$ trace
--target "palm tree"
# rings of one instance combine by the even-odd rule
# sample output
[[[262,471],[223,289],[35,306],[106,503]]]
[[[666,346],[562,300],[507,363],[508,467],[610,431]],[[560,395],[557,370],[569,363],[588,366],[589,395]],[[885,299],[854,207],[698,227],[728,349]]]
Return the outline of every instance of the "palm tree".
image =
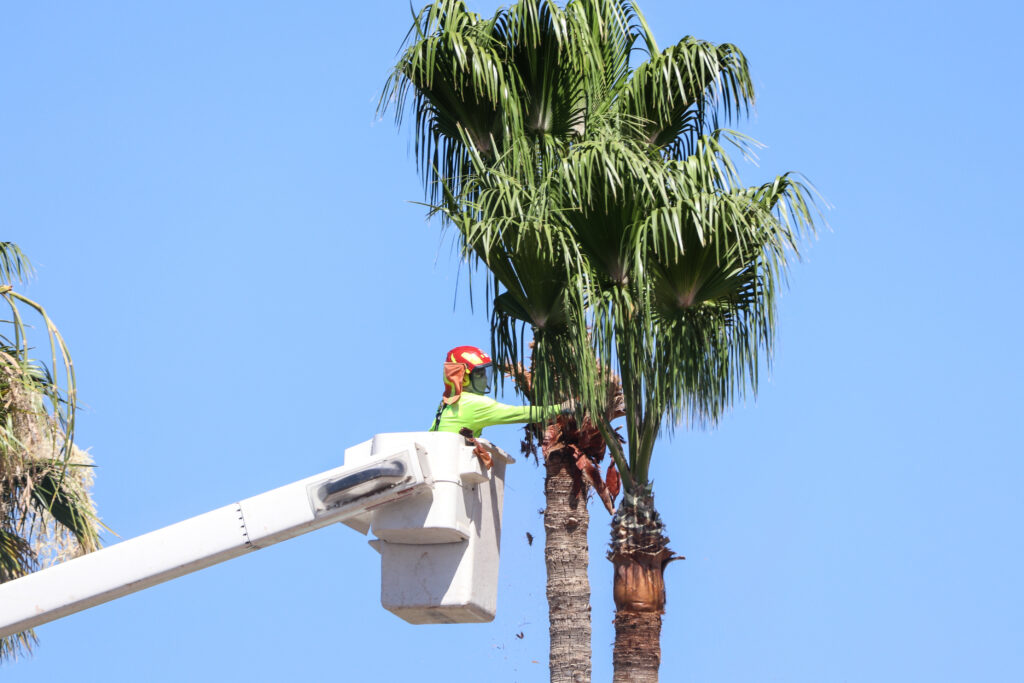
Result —
[[[75,386],[73,368],[64,341],[41,306],[13,290],[13,281],[23,281],[32,273],[28,260],[15,244],[0,242],[0,292],[12,311],[11,334],[0,336],[0,582],[12,580],[35,570],[99,547],[99,524],[89,492],[92,480],[90,457],[74,445]],[[50,367],[30,358],[20,306],[27,306],[41,317],[50,339]],[[0,639],[0,662],[28,652],[36,641],[33,630]],[[63,391],[50,368],[58,369],[58,356],[67,382]]]
[[[620,248],[605,251],[606,259],[589,261],[595,275],[590,280],[593,323],[590,334],[599,356],[613,363],[622,379],[626,420],[628,453],[611,440],[612,452],[622,474],[625,496],[613,519],[610,558],[614,564],[614,592],[616,607],[615,680],[632,681],[657,680],[660,624],[665,602],[663,569],[673,559],[654,501],[649,473],[654,448],[662,429],[682,421],[713,424],[738,392],[756,385],[759,355],[770,350],[774,325],[774,293],[786,251],[796,240],[775,211],[780,202],[796,202],[796,218],[804,224],[809,220],[801,186],[784,177],[758,188],[738,188],[715,176],[715,162],[727,167],[720,151],[698,144],[697,157],[641,170],[624,158],[608,167],[609,150],[600,148],[594,160],[579,159],[571,175],[591,171],[588,185],[574,185],[578,209],[567,212],[567,219],[579,234],[600,224],[599,236],[617,235]]]
[[[713,424],[737,394],[756,387],[759,358],[771,352],[777,282],[803,231],[814,228],[806,187],[789,175],[758,187],[743,187],[723,145],[728,141],[748,150],[754,143],[719,127],[751,105],[753,93],[745,58],[737,48],[687,38],[661,52],[637,8],[624,0],[574,0],[562,10],[550,4],[524,0],[487,23],[466,12],[460,2],[435,3],[421,14],[414,43],[397,67],[392,89],[400,103],[406,87],[416,88],[417,144],[435,204],[457,229],[467,256],[484,264],[491,275],[494,355],[514,367],[529,363],[522,340],[528,327],[534,338],[532,397],[540,403],[575,394],[620,471],[626,495],[611,522],[616,608],[615,680],[657,680],[660,626],[665,600],[663,570],[673,557],[654,503],[649,471],[654,447],[663,429],[680,423]],[[552,59],[547,82],[539,58],[526,61],[528,77],[506,38],[511,35]],[[621,376],[623,412],[610,403],[609,368]],[[639,40],[650,59],[632,70],[629,53]],[[610,421],[625,412],[627,437],[625,449]],[[486,115],[464,118],[451,101],[478,106]],[[552,604],[552,680],[574,680],[556,677],[555,609]],[[541,94],[527,87],[538,82],[561,85]],[[538,109],[536,102],[554,102],[553,92],[563,105]],[[434,69],[446,79],[439,89]]]
[[[771,351],[777,282],[804,228],[814,227],[805,186],[785,175],[759,187],[742,187],[721,144],[722,132],[693,141],[693,154],[680,161],[668,160],[635,134],[634,121],[612,121],[608,130],[592,130],[540,184],[495,171],[468,181],[462,199],[446,210],[470,244],[492,245],[482,258],[493,271],[496,261],[509,261],[508,244],[530,251],[541,238],[518,240],[520,235],[534,231],[545,234],[548,244],[575,244],[577,249],[562,252],[572,291],[564,296],[566,310],[568,349],[580,350],[572,390],[582,398],[621,474],[625,495],[611,522],[617,633],[615,648],[616,681],[657,680],[661,616],[665,602],[663,570],[673,558],[654,501],[649,473],[654,447],[663,429],[681,422],[713,424],[738,393],[756,386],[759,357]],[[613,367],[621,379],[627,438],[624,449],[612,428],[607,392],[596,368]],[[498,338],[515,337],[515,327]]]
[[[416,15],[405,49],[382,95],[382,109],[394,106],[399,125],[410,101],[415,117],[416,159],[425,179],[427,196],[435,206],[468,198],[477,191],[470,178],[501,170],[539,182],[582,134],[588,100],[579,45],[568,38],[575,20],[551,2],[526,1],[500,10],[488,20],[468,11],[461,0],[438,0]],[[463,248],[485,262],[494,288],[492,342],[498,364],[514,371],[517,386],[532,403],[565,398],[579,382],[573,375],[577,357],[588,350],[575,344],[565,312],[581,308],[565,304],[569,274],[564,251],[576,249],[573,244],[551,245],[544,230],[519,230],[515,243],[477,241],[472,233],[459,233]],[[526,451],[534,451],[539,440],[545,464],[545,557],[548,573],[552,681],[590,681],[590,606],[587,492],[587,482],[603,484],[593,465],[606,449],[593,423],[564,419],[547,431],[527,427]],[[519,323],[529,326],[533,340],[528,350],[514,328]]]

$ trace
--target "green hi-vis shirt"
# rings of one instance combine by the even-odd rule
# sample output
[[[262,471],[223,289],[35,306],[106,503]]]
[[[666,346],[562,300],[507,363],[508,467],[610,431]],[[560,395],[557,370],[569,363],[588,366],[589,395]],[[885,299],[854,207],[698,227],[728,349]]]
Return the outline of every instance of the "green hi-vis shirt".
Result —
[[[479,437],[484,427],[501,424],[540,422],[557,415],[561,412],[560,406],[512,406],[500,403],[486,396],[463,391],[458,402],[444,408],[436,431],[457,433],[464,427],[472,430],[474,437]]]

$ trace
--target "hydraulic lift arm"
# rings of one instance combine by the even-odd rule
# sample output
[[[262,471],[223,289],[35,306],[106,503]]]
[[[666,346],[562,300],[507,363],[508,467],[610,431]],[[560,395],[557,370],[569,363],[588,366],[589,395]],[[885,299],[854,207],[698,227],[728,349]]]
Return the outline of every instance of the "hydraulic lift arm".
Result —
[[[367,462],[336,468],[97,551],[0,585],[0,636],[7,636],[262,548],[368,512],[433,488],[424,448],[410,439],[405,447],[393,448],[385,455],[378,454]]]

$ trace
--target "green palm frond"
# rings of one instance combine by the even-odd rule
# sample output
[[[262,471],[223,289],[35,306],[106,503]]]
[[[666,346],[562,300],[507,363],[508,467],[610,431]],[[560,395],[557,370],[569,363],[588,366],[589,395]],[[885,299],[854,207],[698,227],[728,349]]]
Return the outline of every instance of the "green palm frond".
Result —
[[[670,158],[680,159],[692,154],[694,141],[719,127],[719,111],[725,122],[733,121],[741,114],[748,114],[754,100],[754,91],[746,58],[736,46],[727,43],[718,45],[687,36],[675,45],[653,56],[635,69],[617,97],[615,105],[622,112],[647,121],[643,132],[648,143],[663,149]]]
[[[72,534],[82,552],[90,552],[98,548],[100,544],[98,529],[99,523],[85,489],[80,483],[80,479],[73,476],[68,476],[63,462],[48,462],[34,465],[35,471],[30,474],[36,483],[32,488],[32,503],[38,510],[47,512],[58,525]],[[91,465],[71,465],[72,468],[91,467]]]
[[[31,545],[26,539],[9,529],[0,528],[0,583],[18,578],[36,569],[38,565],[36,557]]]
[[[461,0],[442,0],[427,7],[417,15],[407,40],[409,44],[388,80],[381,97],[379,108],[382,112],[393,106],[398,126],[410,103],[415,113],[415,147],[418,166],[425,174],[429,194],[435,202],[442,196],[436,181],[442,178],[454,183],[469,170],[470,157],[462,141],[465,135],[485,158],[496,154],[501,141],[506,136],[505,124],[519,125],[512,116],[519,108],[505,104],[515,91],[506,77],[504,46],[492,36],[495,20],[486,21],[468,11]]]
[[[630,72],[630,56],[635,44],[642,33],[641,19],[632,2],[625,0],[576,0],[567,4],[566,11],[577,28],[573,37],[579,47],[584,81],[587,85],[587,94],[590,101],[591,115],[599,116],[609,108],[614,100],[613,95],[626,81]]]
[[[74,436],[77,388],[73,363],[69,350],[60,332],[41,305],[8,287],[0,287],[0,295],[6,300],[12,313],[13,343],[0,350],[26,372],[26,378],[43,376],[44,380],[34,382],[39,394],[49,403],[49,413],[64,435],[61,441],[61,453],[65,459],[70,456]],[[49,343],[50,364],[41,368],[29,356],[30,348],[27,341],[26,326],[19,305],[30,307],[42,319]],[[63,370],[65,384],[62,388],[53,374],[58,367]]]
[[[495,37],[504,43],[508,58],[509,80],[517,85],[516,102],[520,108],[517,117],[522,123],[522,132],[529,139],[543,146],[558,146],[583,133],[586,111],[586,99],[579,52],[573,49],[571,17],[553,3],[540,0],[525,0],[510,7],[495,23]]]
[[[11,286],[16,282],[24,282],[33,274],[33,269],[28,258],[14,242],[0,242],[0,282]]]

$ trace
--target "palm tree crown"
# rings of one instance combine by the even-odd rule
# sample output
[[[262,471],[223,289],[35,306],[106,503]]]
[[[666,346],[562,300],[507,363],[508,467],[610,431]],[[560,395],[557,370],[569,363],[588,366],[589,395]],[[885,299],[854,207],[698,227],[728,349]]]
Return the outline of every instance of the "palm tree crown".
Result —
[[[0,243],[0,292],[12,311],[11,335],[0,335],[0,583],[15,579],[40,568],[98,548],[100,526],[89,491],[92,481],[91,458],[74,445],[75,384],[73,366],[62,338],[41,306],[13,290],[13,282],[25,279],[31,273],[30,263],[14,243]],[[32,309],[42,318],[51,342],[51,362],[49,367],[30,358],[20,306]],[[28,651],[35,641],[34,632],[28,631],[0,640],[0,661]],[[62,389],[54,375],[62,367],[66,382]]]
[[[418,14],[407,48],[388,83],[381,105],[395,107],[399,121],[412,92],[417,156],[434,209],[455,228],[468,261],[487,268],[495,361],[509,368],[530,366],[527,332],[532,333],[532,400],[547,404],[573,394],[601,432],[619,469],[627,495],[613,522],[612,560],[642,557],[660,572],[671,555],[651,498],[650,461],[661,430],[683,423],[714,424],[736,397],[756,388],[760,361],[771,356],[775,326],[776,292],[800,241],[815,229],[812,191],[794,175],[786,173],[758,186],[743,186],[726,145],[750,155],[758,143],[724,127],[749,111],[755,98],[746,58],[734,44],[715,45],[689,36],[661,51],[637,6],[628,0],[571,0],[562,8],[546,0],[523,0],[485,20],[467,11],[462,0],[438,0]],[[614,372],[621,380],[626,432],[625,448],[611,424],[607,383]],[[648,57],[634,68],[629,59],[635,47]]]

